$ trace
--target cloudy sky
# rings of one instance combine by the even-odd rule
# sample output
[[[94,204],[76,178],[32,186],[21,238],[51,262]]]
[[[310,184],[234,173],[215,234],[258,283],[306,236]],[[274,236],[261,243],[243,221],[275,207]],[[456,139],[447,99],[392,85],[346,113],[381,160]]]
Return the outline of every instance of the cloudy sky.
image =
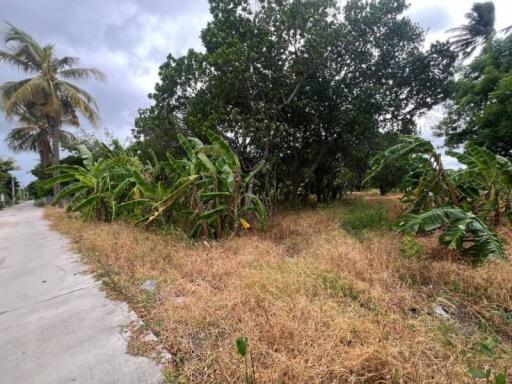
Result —
[[[82,67],[98,67],[108,76],[108,83],[87,82],[81,85],[95,96],[99,105],[102,119],[98,131],[98,135],[107,130],[122,140],[128,139],[138,108],[148,106],[147,94],[151,92],[158,77],[158,68],[169,52],[176,56],[182,55],[190,48],[201,49],[200,32],[209,19],[207,0],[94,0],[83,1],[63,0],[0,0],[1,19],[9,22],[25,30],[41,43],[54,43],[58,56],[75,56],[80,58]],[[408,14],[428,31],[426,42],[446,38],[445,29],[464,23],[464,13],[470,9],[474,0],[412,0]],[[2,141],[12,124],[0,117],[0,157],[15,157],[21,168],[15,175],[26,185],[32,178],[29,171],[37,162],[37,153],[10,153]],[[511,24],[512,0],[495,0],[498,29]],[[22,74],[0,62],[0,82],[24,78]],[[428,128],[440,113],[434,113],[418,122],[425,135],[429,136]],[[5,32],[5,25],[0,25],[0,33]]]

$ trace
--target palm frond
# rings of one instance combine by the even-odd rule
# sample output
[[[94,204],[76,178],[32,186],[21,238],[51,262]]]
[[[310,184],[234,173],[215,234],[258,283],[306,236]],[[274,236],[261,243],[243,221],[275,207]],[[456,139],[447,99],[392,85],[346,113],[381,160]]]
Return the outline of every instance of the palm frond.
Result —
[[[26,151],[38,151],[38,143],[40,140],[42,134],[36,127],[32,126],[27,126],[25,127],[18,127],[11,130],[6,136],[5,141],[10,150],[15,152]]]
[[[89,121],[91,125],[96,126],[99,119],[99,115],[97,111],[97,105],[93,98],[85,91],[77,87],[72,84],[65,81],[59,81],[60,90],[65,98],[66,97],[74,108],[75,108]]]
[[[9,23],[6,23],[9,27],[5,35],[5,44],[14,43],[11,47],[11,53],[14,55],[36,67],[40,70],[42,66],[43,49],[29,34]]]
[[[16,27],[12,23],[6,22],[9,27],[5,35],[4,42],[7,44],[11,42],[33,46],[37,48],[40,48],[39,44],[28,34],[22,30]]]
[[[36,72],[39,68],[35,65],[24,58],[7,51],[0,50],[0,61],[10,64],[25,72]]]
[[[469,23],[448,30],[447,33],[455,33],[448,40],[452,48],[464,58],[469,57],[479,46],[492,39],[495,34],[495,7],[491,0],[483,3],[474,3],[470,11],[465,16]]]
[[[31,80],[31,78],[28,78],[23,80],[17,81],[12,81],[6,82],[0,85],[0,93],[2,97],[2,101],[3,107],[5,110],[5,105],[12,95],[13,94],[20,88]]]
[[[43,78],[42,76],[37,76],[17,83],[21,83],[8,88],[7,92],[6,101],[5,110],[7,115],[11,114],[21,105],[25,105],[41,98],[50,93],[47,82]]]
[[[58,72],[59,76],[65,79],[72,79],[77,80],[93,78],[99,81],[106,81],[107,78],[105,74],[99,70],[95,68],[68,68],[70,69],[65,69]]]
[[[59,59],[55,59],[54,62],[54,67],[58,69],[64,68],[68,67],[69,68],[78,63],[79,62],[79,58],[75,57],[66,56]]]

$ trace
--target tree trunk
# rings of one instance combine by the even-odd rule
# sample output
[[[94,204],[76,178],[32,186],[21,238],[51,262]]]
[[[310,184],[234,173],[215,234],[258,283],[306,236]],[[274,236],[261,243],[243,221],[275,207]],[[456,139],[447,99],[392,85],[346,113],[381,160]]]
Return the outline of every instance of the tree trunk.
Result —
[[[253,193],[253,186],[254,178],[250,180],[248,187],[247,193],[245,194],[244,201],[244,206],[247,211],[247,218],[249,222],[251,222],[253,218],[253,212],[247,209],[251,206],[251,200],[250,195],[254,194]]]
[[[60,138],[59,132],[60,128],[57,124],[53,124],[52,129],[52,166],[58,166],[60,163]],[[59,193],[61,188],[60,183],[55,183],[53,186],[53,197],[55,201],[55,199]],[[53,169],[53,177],[56,177],[60,174],[59,170]],[[63,202],[59,200],[58,206],[63,208]]]

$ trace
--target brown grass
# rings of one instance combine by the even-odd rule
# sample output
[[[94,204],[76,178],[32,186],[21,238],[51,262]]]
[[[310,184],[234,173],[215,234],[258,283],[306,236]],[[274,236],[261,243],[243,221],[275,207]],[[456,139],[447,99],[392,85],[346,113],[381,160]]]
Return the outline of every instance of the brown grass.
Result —
[[[242,383],[244,374],[244,363],[236,353],[235,339],[242,334],[248,337],[258,383],[473,383],[467,372],[469,367],[491,367],[499,371],[510,367],[512,343],[511,321],[498,316],[497,311],[510,311],[512,307],[512,266],[510,262],[491,262],[477,268],[439,248],[433,238],[420,239],[424,247],[424,256],[406,260],[400,257],[400,235],[391,231],[373,232],[358,240],[351,237],[340,229],[336,218],[343,214],[343,207],[324,210],[306,210],[278,214],[272,218],[267,233],[254,233],[214,243],[201,242],[192,244],[123,224],[84,223],[55,209],[49,209],[46,214],[55,228],[71,237],[90,266],[112,294],[127,300],[175,358],[171,382],[208,383]],[[158,293],[151,297],[139,290],[140,283],[149,278],[158,281]],[[390,207],[390,211],[397,215],[399,206],[395,198],[364,197],[370,205],[375,200]],[[492,357],[480,352],[478,344],[492,339],[497,346]],[[451,321],[434,316],[432,308],[437,303],[450,312]]]

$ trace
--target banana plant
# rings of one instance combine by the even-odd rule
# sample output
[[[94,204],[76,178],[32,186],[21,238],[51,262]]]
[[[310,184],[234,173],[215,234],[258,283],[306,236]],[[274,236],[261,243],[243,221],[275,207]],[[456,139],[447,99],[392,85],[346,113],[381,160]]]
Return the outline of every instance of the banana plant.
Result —
[[[51,185],[57,183],[72,182],[61,190],[55,199],[55,203],[65,198],[71,198],[71,203],[67,206],[67,211],[80,212],[85,219],[95,218],[104,221],[111,221],[116,215],[116,209],[120,202],[131,200],[130,185],[134,181],[130,177],[133,171],[141,167],[140,161],[125,154],[115,155],[109,158],[101,158],[95,161],[90,151],[81,144],[78,149],[82,158],[83,166],[67,165],[60,165],[54,168],[60,170],[60,175],[50,179],[44,184]]]
[[[431,142],[416,136],[404,136],[401,143],[395,145],[380,153],[371,160],[370,164],[371,168],[364,182],[368,181],[382,169],[386,163],[404,162],[410,171],[402,183],[402,188],[404,192],[403,202],[409,205],[410,212],[419,212],[442,205],[458,205],[460,196],[449,174],[445,169],[440,156]]]
[[[190,228],[191,237],[206,237],[221,238],[225,235],[235,233],[241,228],[246,229],[250,227],[249,218],[253,212],[259,224],[264,226],[266,222],[266,210],[257,196],[248,192],[248,186],[265,164],[261,164],[244,177],[238,156],[222,138],[209,130],[206,134],[211,144],[205,144],[197,138],[178,135],[178,139],[185,154],[185,158],[177,159],[168,154],[168,161],[161,163],[166,175],[166,183],[150,183],[140,175],[134,175],[137,187],[145,198],[153,202],[153,212],[138,221],[147,225],[159,220],[164,222],[173,211],[180,211],[187,219],[186,227]],[[166,184],[174,187],[166,189]]]
[[[420,214],[409,214],[399,226],[402,231],[410,234],[414,234],[442,229],[443,231],[439,238],[440,243],[447,246],[450,249],[456,249],[462,254],[478,260],[482,260],[488,257],[492,257],[505,258],[505,254],[502,244],[494,232],[477,215],[459,208],[436,208]]]
[[[439,237],[440,242],[450,248],[459,250],[462,254],[481,259],[490,256],[505,257],[503,247],[498,237],[489,227],[499,225],[501,213],[510,214],[510,202],[512,187],[512,163],[508,160],[480,147],[470,143],[466,145],[463,153],[448,150],[446,154],[455,158],[466,167],[457,171],[445,170],[440,155],[429,141],[417,137],[404,137],[402,142],[381,153],[371,161],[372,167],[367,180],[377,173],[388,162],[404,161],[410,170],[404,181],[404,193],[403,202],[409,205],[409,212],[401,226],[402,231],[415,233],[443,229],[443,234]]]
[[[471,142],[465,145],[464,152],[460,153],[452,150],[446,151],[447,155],[455,158],[466,167],[454,173],[453,179],[456,184],[458,189],[465,197],[468,209],[470,209],[486,221],[494,225],[499,225],[503,214],[510,217],[511,211],[512,179],[512,162],[504,157],[499,156],[484,148],[477,146]]]
[[[263,227],[266,222],[266,209],[257,196],[252,193],[255,175],[264,167],[263,162],[249,173],[244,175],[237,155],[221,137],[210,131],[206,133],[211,144],[205,144],[196,138],[177,135],[185,154],[183,158],[177,159],[169,154],[167,161],[158,161],[155,157],[151,163],[143,164],[120,147],[105,151],[108,155],[95,161],[90,151],[84,146],[79,147],[84,166],[59,166],[60,175],[47,181],[49,185],[59,182],[71,182],[57,197],[57,201],[64,198],[72,198],[68,210],[81,212],[84,217],[107,221],[122,217],[127,218],[136,223],[153,224],[171,224],[177,227],[182,227],[194,237],[204,237],[221,238],[227,234],[237,233],[240,229],[249,230],[253,216]]]

